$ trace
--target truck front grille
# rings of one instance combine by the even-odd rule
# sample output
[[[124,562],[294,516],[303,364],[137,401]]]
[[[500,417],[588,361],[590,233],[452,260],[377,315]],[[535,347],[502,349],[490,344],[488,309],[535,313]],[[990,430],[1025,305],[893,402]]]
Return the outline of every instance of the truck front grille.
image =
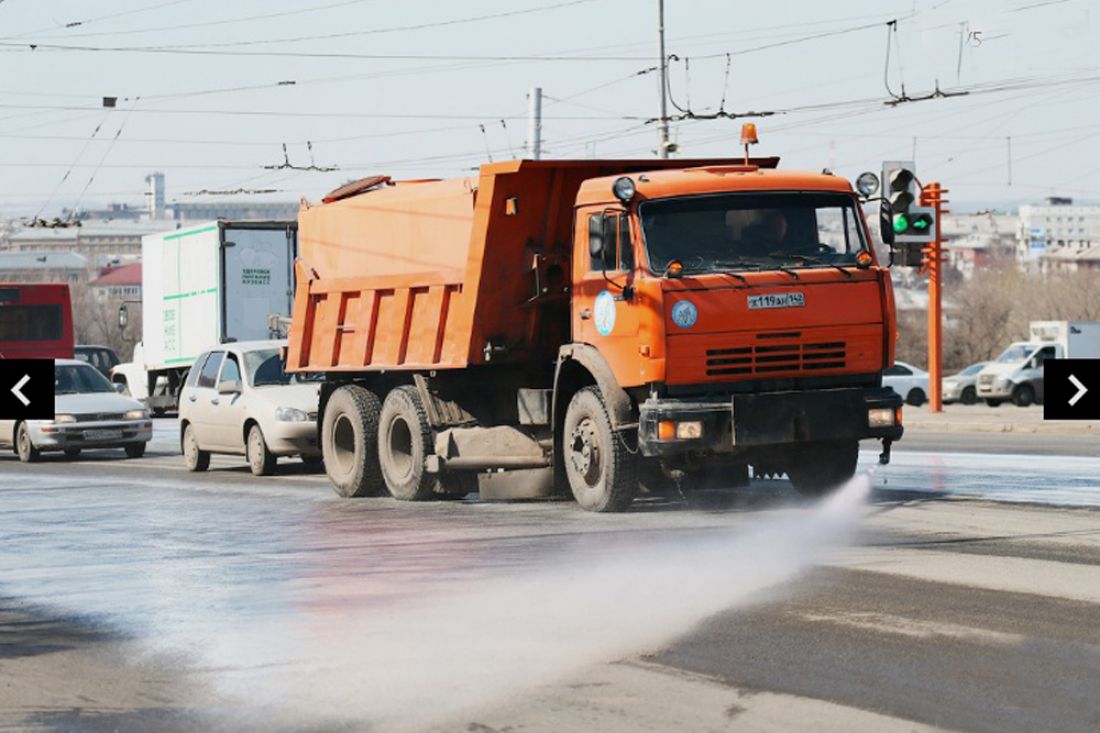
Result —
[[[844,368],[846,364],[846,344],[842,341],[835,341],[811,343],[773,343],[770,338],[768,343],[741,347],[710,349],[706,350],[706,368],[708,376],[719,376],[764,374],[784,372],[800,372]],[[800,334],[783,334],[783,336],[796,336]],[[758,340],[769,336],[761,335]]]

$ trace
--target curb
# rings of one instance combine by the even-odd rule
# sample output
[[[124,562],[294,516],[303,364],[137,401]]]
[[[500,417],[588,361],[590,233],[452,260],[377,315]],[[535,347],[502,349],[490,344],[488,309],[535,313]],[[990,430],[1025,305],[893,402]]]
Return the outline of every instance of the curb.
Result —
[[[1065,422],[1030,424],[987,422],[968,422],[964,423],[914,420],[907,420],[902,423],[906,430],[937,432],[992,432],[1003,433],[1081,435],[1086,436],[1091,435],[1100,436],[1100,424],[1093,423],[1075,424]]]

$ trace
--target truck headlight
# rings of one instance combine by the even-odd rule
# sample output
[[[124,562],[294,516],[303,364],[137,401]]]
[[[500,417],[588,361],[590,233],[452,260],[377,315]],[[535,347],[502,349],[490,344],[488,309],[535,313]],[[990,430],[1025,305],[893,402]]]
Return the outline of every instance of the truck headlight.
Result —
[[[890,427],[897,425],[898,421],[894,408],[873,408],[868,410],[868,425],[873,428]]]
[[[77,422],[76,417],[70,414],[60,414],[55,416],[53,422],[56,423],[73,423]]]
[[[149,418],[149,414],[147,410],[143,409],[136,409],[128,411],[124,414],[124,418],[128,420],[144,420]]]
[[[658,440],[689,440],[701,438],[703,433],[703,426],[701,421],[680,421],[664,420],[659,422],[658,427]]]
[[[293,422],[304,422],[309,420],[308,413],[299,409],[290,407],[278,407],[275,412],[276,421]]]

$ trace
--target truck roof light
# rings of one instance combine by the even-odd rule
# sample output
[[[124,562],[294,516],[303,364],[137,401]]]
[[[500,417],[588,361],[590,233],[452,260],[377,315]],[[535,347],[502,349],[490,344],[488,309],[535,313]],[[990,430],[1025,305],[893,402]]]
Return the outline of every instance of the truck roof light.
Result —
[[[620,200],[625,206],[632,200],[636,193],[636,186],[634,180],[627,176],[622,176],[615,180],[612,187],[612,191],[616,198]]]
[[[758,144],[758,137],[755,123],[744,123],[741,128],[740,141],[742,145],[754,144]]]

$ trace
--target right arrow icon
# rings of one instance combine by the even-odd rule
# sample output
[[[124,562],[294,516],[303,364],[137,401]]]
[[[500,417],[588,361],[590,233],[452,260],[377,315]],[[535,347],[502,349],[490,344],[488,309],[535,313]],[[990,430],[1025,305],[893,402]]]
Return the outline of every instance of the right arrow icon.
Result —
[[[1079,390],[1069,399],[1068,404],[1073,407],[1089,390],[1071,373],[1068,378],[1071,383]]]

